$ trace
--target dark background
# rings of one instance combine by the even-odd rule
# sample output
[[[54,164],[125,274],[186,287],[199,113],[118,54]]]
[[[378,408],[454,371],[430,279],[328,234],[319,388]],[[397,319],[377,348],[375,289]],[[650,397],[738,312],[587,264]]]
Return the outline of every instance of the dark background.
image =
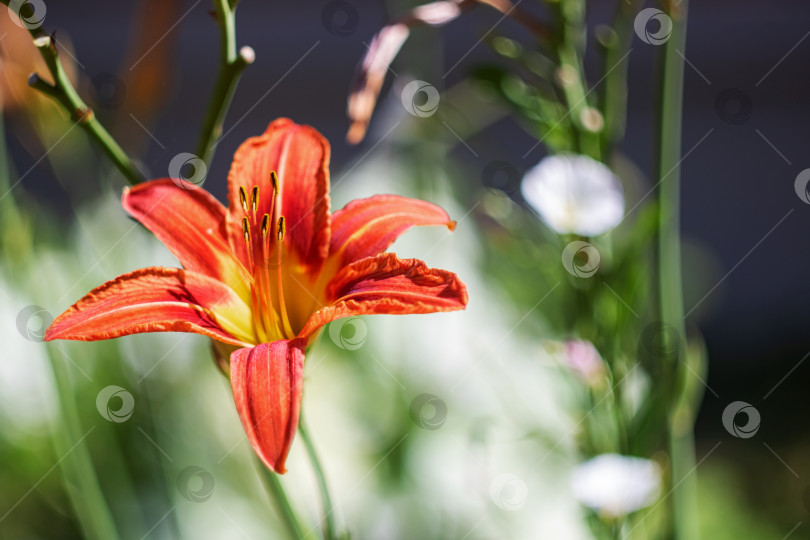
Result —
[[[780,482],[798,506],[807,484],[806,460],[809,362],[802,362],[810,350],[810,283],[804,275],[810,265],[810,207],[793,192],[796,175],[810,165],[810,2],[702,1],[690,5],[684,111],[682,229],[688,245],[684,255],[687,311],[720,282],[690,319],[705,336],[710,359],[709,386],[697,425],[698,454],[724,439],[718,454],[738,464],[750,498],[763,505],[755,487],[759,481]],[[346,97],[355,67],[375,31],[406,4],[349,0],[333,19],[324,16],[327,1],[242,1],[237,13],[238,46],[249,45],[256,50],[256,62],[244,74],[225,126],[230,131],[221,143],[208,178],[225,178],[233,150],[247,137],[261,133],[270,120],[282,115],[317,127],[331,141],[336,168],[353,164],[371,147],[368,139],[357,148],[344,143]],[[149,128],[165,150],[151,141],[144,164],[153,176],[165,176],[169,161],[176,153],[193,150],[213,82],[220,40],[207,3],[186,2],[178,9],[187,15],[165,39],[172,43],[174,72],[164,82],[166,101],[162,115]],[[109,73],[125,74],[128,37],[140,13],[138,4],[85,0],[78,2],[49,2],[45,27],[69,34],[87,82]],[[432,43],[445,62],[438,68],[420,56],[418,45],[407,44],[395,68],[431,82],[468,51],[501,16],[484,7],[442,29],[417,29],[415,43]],[[649,176],[652,151],[654,60],[657,50],[635,38],[630,59],[630,106],[624,153]],[[484,160],[459,152],[467,167],[482,170],[496,156],[525,171],[543,155],[539,150],[522,159],[535,140],[511,119],[503,119],[480,136],[478,146],[498,141]],[[736,399],[751,403],[762,413],[761,435],[754,439],[729,439],[720,422],[722,409]],[[71,215],[62,190],[44,164],[27,177],[22,186],[67,218]],[[459,81],[476,62],[495,59],[485,44],[478,44],[445,81],[433,82],[441,89]],[[141,129],[125,112],[96,107],[101,119],[120,133]],[[10,139],[17,168],[25,171],[38,158]],[[612,7],[596,4],[589,16],[593,23],[607,21]],[[523,31],[508,19],[497,28],[503,33],[525,38]],[[388,130],[381,114],[372,120],[372,136]],[[216,195],[224,197],[224,182],[211,183]],[[787,472],[769,447],[800,476]],[[795,368],[771,395],[764,396]]]

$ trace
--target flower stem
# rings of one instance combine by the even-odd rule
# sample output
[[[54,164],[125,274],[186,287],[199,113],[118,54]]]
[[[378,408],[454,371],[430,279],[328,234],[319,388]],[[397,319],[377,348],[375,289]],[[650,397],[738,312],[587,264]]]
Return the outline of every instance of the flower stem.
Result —
[[[204,121],[199,140],[196,154],[208,165],[213,157],[217,142],[222,132],[222,127],[239,79],[244,68],[253,62],[255,54],[252,48],[245,47],[237,53],[235,31],[235,12],[236,2],[230,2],[226,0],[215,0],[216,17],[220,27],[222,54],[219,73]]]
[[[589,129],[583,121],[585,111],[588,107],[585,75],[582,59],[583,40],[586,34],[585,23],[585,0],[563,0],[557,4],[559,23],[559,37],[556,49],[559,70],[558,74],[568,112],[568,116],[574,131],[574,147],[577,152],[588,155],[598,160],[601,154],[598,136]]]
[[[629,0],[617,3],[613,24],[607,35],[603,37],[604,55],[603,75],[604,79],[602,94],[602,109],[604,113],[604,129],[602,133],[602,153],[604,161],[609,161],[615,147],[623,139],[627,113],[627,76],[629,63],[625,57],[628,53],[633,35],[633,18],[638,10],[638,0]]]
[[[80,97],[67,76],[59,59],[53,38],[44,34],[40,27],[29,28],[30,35],[34,38],[34,45],[38,48],[55,83],[51,84],[43,80],[36,74],[32,74],[29,80],[29,85],[60,103],[69,114],[101,148],[130,184],[136,184],[145,180],[144,176],[116,141],[98,121],[93,112]],[[10,0],[0,0],[3,5],[8,6]]]
[[[311,439],[304,423],[303,414],[299,420],[298,430],[299,434],[305,445],[316,476],[322,501],[324,515],[323,522],[323,534],[325,540],[336,540],[338,537],[335,532],[334,515],[333,507],[324,472]]]
[[[681,0],[677,3],[666,1],[664,7],[673,24],[671,36],[662,48],[663,62],[659,84],[660,97],[657,172],[660,179],[659,194],[658,268],[659,276],[659,310],[661,321],[675,329],[679,340],[676,376],[671,379],[670,384],[676,385],[672,409],[677,406],[677,397],[684,375],[686,352],[686,340],[682,291],[680,225],[680,172],[683,96],[684,61],[681,55],[686,43],[686,21],[688,0]],[[677,430],[671,417],[667,425],[671,468],[669,478],[673,488],[672,495],[672,533],[669,537],[682,540],[698,538],[696,515],[696,477],[693,470],[695,459],[691,430]]]
[[[268,467],[257,458],[257,466],[260,472],[260,476],[265,487],[268,493],[275,504],[276,508],[289,535],[292,540],[300,540],[304,538],[301,527],[283,488],[277,474],[267,468]]]
[[[56,346],[48,346],[46,350],[52,371],[60,412],[59,422],[54,430],[54,438],[57,449],[61,456],[59,460],[64,479],[64,486],[76,513],[78,523],[85,537],[92,540],[115,540],[120,538],[104,494],[101,488],[91,455],[85,440],[95,430],[96,426],[85,429],[81,422],[76,404],[76,389],[70,382],[69,375],[55,355]]]

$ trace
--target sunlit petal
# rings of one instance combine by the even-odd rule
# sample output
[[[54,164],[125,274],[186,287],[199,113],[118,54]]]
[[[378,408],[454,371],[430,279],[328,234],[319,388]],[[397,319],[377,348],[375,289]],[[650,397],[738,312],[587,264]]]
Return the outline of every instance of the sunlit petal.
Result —
[[[249,208],[252,213],[253,185],[258,187],[257,215],[261,218],[265,213],[271,213],[274,192],[271,180],[271,171],[277,172],[279,180],[280,195],[277,200],[277,213],[286,219],[287,243],[305,264],[315,267],[319,266],[328,253],[330,233],[329,198],[329,169],[330,147],[328,141],[312,127],[296,124],[288,119],[282,118],[271,123],[263,135],[251,138],[241,145],[235,154],[228,178],[231,221],[231,244],[244,253],[241,248],[244,244],[241,230],[236,226],[244,215],[240,192],[240,186],[244,188],[247,194]]]
[[[54,320],[46,334],[45,340],[63,339],[89,341],[114,338],[127,335],[148,332],[189,332],[201,334],[228,344],[242,346],[255,341],[252,330],[249,308],[233,290],[222,282],[199,273],[173,268],[152,267],[139,270],[118,277],[96,288]]]
[[[308,336],[328,322],[343,317],[367,314],[413,314],[452,311],[464,309],[468,301],[467,289],[454,273],[443,270],[429,268],[424,262],[416,259],[398,259],[395,254],[383,254],[358,261],[342,269],[328,285],[326,293],[331,303],[313,314],[299,335]]]
[[[296,339],[288,341],[280,341],[237,350],[231,356],[230,371],[232,388],[238,413],[246,433],[254,449],[266,465],[275,472],[282,474],[286,471],[285,462],[298,425],[301,403],[305,339]]]
[[[384,251],[405,231],[414,225],[444,225],[452,230],[456,226],[444,210],[433,204],[421,200],[391,195],[379,195],[370,198],[355,200],[351,202],[332,216],[332,235],[330,255],[340,257],[340,265],[342,266],[364,258],[376,255]]]
[[[122,199],[123,208],[154,234],[178,259],[185,269],[205,274],[228,284],[245,299],[249,299],[248,276],[229,247],[225,222],[226,208],[204,189],[189,190],[178,187],[170,178],[146,182],[125,190]]]

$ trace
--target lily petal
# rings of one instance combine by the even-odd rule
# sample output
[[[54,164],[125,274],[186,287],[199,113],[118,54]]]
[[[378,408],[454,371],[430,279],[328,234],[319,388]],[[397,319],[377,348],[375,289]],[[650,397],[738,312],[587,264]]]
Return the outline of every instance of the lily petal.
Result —
[[[250,198],[253,186],[259,186],[259,196],[257,214],[260,218],[265,213],[269,213],[273,198],[273,190],[270,178],[271,171],[276,171],[280,180],[279,216],[284,216],[286,224],[286,235],[285,243],[293,249],[304,264],[318,268],[328,254],[330,235],[329,194],[329,169],[330,147],[328,141],[312,127],[297,124],[286,118],[274,120],[263,135],[249,139],[236,151],[228,179],[231,223],[239,223],[244,215],[239,192],[240,186],[244,188]],[[244,243],[241,230],[233,225],[230,229],[231,242],[234,247]]]
[[[379,195],[370,198],[353,201],[332,215],[332,231],[330,256],[339,255],[341,267],[358,260],[376,255],[384,251],[403,233],[413,225],[445,225],[451,230],[455,229],[455,224],[444,210],[433,204],[421,200],[391,195]]]
[[[226,208],[205,190],[188,190],[180,188],[170,179],[160,179],[143,183],[124,190],[122,201],[123,208],[156,236],[178,259],[185,269],[205,274],[228,284],[238,292],[243,299],[250,300],[249,276],[234,255],[229,246],[226,227]]]
[[[353,88],[348,100],[347,111],[351,125],[347,135],[348,143],[357,144],[364,138],[381,89],[390,66],[409,37],[411,28],[426,25],[440,26],[457,18],[464,8],[470,7],[475,2],[468,0],[442,0],[417,7],[383,27],[372,40],[355,76]]]
[[[400,50],[408,38],[412,28],[426,25],[441,26],[455,20],[465,11],[478,5],[487,5],[503,14],[503,18],[509,16],[521,24],[534,34],[542,44],[548,42],[551,32],[547,26],[519,7],[521,0],[514,2],[507,0],[441,0],[416,7],[386,25],[373,38],[357,70],[347,105],[347,113],[351,124],[346,137],[349,143],[356,144],[363,140],[387,73]]]
[[[282,474],[286,472],[285,463],[298,425],[301,402],[304,358],[306,339],[294,339],[262,344],[252,348],[243,348],[232,353],[230,365],[231,382],[237,410],[245,431],[254,449],[265,464],[276,473]]]
[[[233,290],[222,282],[199,273],[173,268],[151,267],[124,274],[96,288],[58,317],[46,331],[45,340],[63,339],[89,341],[108,339],[145,332],[188,332],[201,334],[230,345],[245,346],[255,341],[249,308]]]
[[[453,272],[428,268],[425,263],[417,259],[399,259],[395,254],[385,253],[355,262],[339,271],[326,287],[326,296],[331,299],[330,305],[319,310],[312,315],[298,337],[308,337],[325,324],[339,318],[367,314],[413,314],[452,311],[464,309],[468,301],[468,294],[465,286]]]

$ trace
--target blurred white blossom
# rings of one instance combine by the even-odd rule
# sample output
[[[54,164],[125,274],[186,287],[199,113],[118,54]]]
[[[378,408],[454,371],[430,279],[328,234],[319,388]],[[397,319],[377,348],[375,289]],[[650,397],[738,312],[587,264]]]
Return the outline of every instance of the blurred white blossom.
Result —
[[[615,454],[602,454],[576,466],[571,477],[571,485],[575,498],[582,504],[610,517],[619,517],[643,508],[654,502],[660,493],[661,479],[660,467],[654,462],[646,459]]]
[[[556,155],[546,157],[525,173],[521,186],[521,191],[525,200],[536,210],[542,220],[551,228],[559,234],[574,233],[583,236],[596,236],[608,231],[620,223],[623,217],[625,208],[622,186],[618,179],[607,166],[587,156],[581,155]]]

